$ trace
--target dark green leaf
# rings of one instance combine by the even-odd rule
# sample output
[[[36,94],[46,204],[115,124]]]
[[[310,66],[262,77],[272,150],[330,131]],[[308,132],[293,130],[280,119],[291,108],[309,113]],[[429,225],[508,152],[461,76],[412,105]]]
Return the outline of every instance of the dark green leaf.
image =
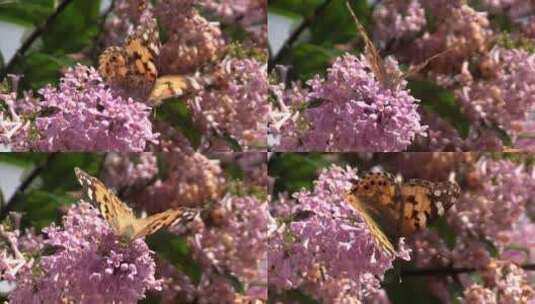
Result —
[[[233,152],[242,152],[242,149],[237,140],[236,140],[229,135],[225,134],[219,137],[226,142],[228,146],[232,149]]]
[[[416,98],[421,100],[421,105],[427,110],[437,114],[448,122],[455,128],[464,139],[468,135],[470,124],[466,116],[461,112],[460,108],[457,104],[454,95],[448,90],[440,86],[429,81],[414,80],[410,80],[408,86],[412,95]]]
[[[320,304],[320,302],[316,300],[312,297],[304,293],[297,289],[291,289],[293,290],[288,290],[281,294],[275,294],[269,291],[268,299],[269,297],[268,303],[272,304],[277,303],[289,303],[312,304]]]
[[[90,174],[98,176],[99,170],[102,160],[101,154],[93,153],[59,153],[47,166],[41,175],[43,182],[42,189],[53,192],[62,192],[69,191],[73,189],[79,189],[79,187],[74,174],[74,167],[79,167]]]
[[[162,120],[176,128],[189,140],[193,147],[198,147],[200,143],[201,137],[201,133],[194,124],[192,120],[190,111],[184,102],[177,98],[172,98],[167,100],[160,106],[156,110],[156,114],[157,118]]]
[[[200,280],[201,270],[200,266],[194,261],[191,255],[191,251],[188,246],[185,240],[169,232],[161,231],[146,238],[146,241],[150,248],[156,252],[159,256],[175,266],[179,270],[187,274],[192,281],[196,284],[198,284]]]
[[[440,300],[433,296],[428,288],[426,288],[427,284],[427,279],[423,277],[407,277],[402,280],[384,285],[390,300],[391,304],[403,304],[407,303],[416,304],[438,304],[442,303]]]
[[[4,73],[5,63],[4,57],[1,51],[0,53],[0,73],[2,74]]]
[[[139,304],[157,304],[161,303],[161,292],[153,291],[148,291],[145,298],[139,301]]]
[[[39,163],[45,160],[48,154],[42,153],[0,153],[0,162],[9,164],[21,167],[29,167]]]
[[[4,207],[6,203],[4,194],[1,188],[0,189],[0,208],[3,208]]]
[[[480,240],[491,257],[498,257],[499,255],[499,251],[497,247],[495,246],[493,242],[484,238],[481,238]]]
[[[334,44],[347,43],[357,35],[355,24],[346,5],[346,2],[341,0],[335,0],[330,3],[322,14],[311,24],[310,29],[312,35],[311,42],[319,45],[327,43],[330,44]],[[367,0],[352,0],[350,2],[353,9],[362,24],[366,26],[370,12]]]
[[[322,4],[326,0],[275,0],[269,2],[270,11],[272,9],[278,10],[276,12],[285,15],[289,15],[296,14],[305,17],[310,15],[314,13],[315,8]]]
[[[1,6],[0,13],[0,20],[24,26],[36,26],[42,24],[48,16],[52,14],[54,10],[53,4],[55,0],[14,0]]]
[[[226,162],[222,164],[223,169],[227,176],[228,176],[232,179],[238,180],[242,180],[244,177],[244,173],[240,166],[235,162]]]
[[[38,89],[48,84],[56,84],[59,78],[61,69],[65,67],[74,65],[74,61],[68,57],[61,55],[54,55],[38,52],[29,53],[24,59],[18,61],[19,63],[16,68],[17,73],[24,75],[22,79],[24,88]]]
[[[68,5],[57,17],[52,24],[43,35],[43,51],[47,53],[71,53],[80,51],[91,44],[98,32],[100,1],[75,0]]]
[[[324,159],[323,155],[314,153],[285,153],[283,154],[277,154],[272,157],[269,164],[269,175],[275,178],[275,193],[283,192],[287,192],[291,193],[302,189],[303,188],[311,189],[320,169],[328,166],[330,162]]]
[[[500,139],[504,145],[509,147],[513,146],[513,143],[511,138],[507,132],[502,128],[496,124],[492,124],[491,126],[490,124],[490,129],[494,131],[495,133]]]
[[[293,77],[297,77],[303,80],[307,80],[318,74],[323,75],[326,73],[326,69],[330,66],[331,62],[338,56],[343,53],[331,47],[324,47],[306,43],[302,43],[293,48],[290,52],[289,61],[292,63],[293,67],[290,71]]]
[[[15,211],[23,213],[23,223],[29,224],[37,229],[38,231],[47,226],[52,222],[57,221],[60,215],[59,209],[60,207],[69,205],[75,202],[73,198],[64,194],[56,194],[49,192],[38,190],[33,190],[28,193],[19,201],[15,207]]]
[[[439,236],[441,238],[445,241],[448,247],[448,248],[453,249],[455,245],[457,236],[455,232],[444,217],[440,217],[432,223],[432,229],[433,227]]]

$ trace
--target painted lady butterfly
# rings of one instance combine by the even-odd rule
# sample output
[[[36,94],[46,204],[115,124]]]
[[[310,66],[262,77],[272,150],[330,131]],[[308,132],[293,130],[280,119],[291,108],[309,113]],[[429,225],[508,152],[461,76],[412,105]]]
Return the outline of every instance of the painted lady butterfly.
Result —
[[[355,182],[353,187],[346,198],[366,222],[377,243],[390,255],[394,255],[395,251],[394,247],[386,235],[398,237],[407,236],[426,227],[430,223],[439,217],[444,215],[455,202],[460,194],[460,188],[456,183],[452,182],[435,183],[424,180],[414,179],[403,182],[384,172],[370,172]]]
[[[99,72],[109,84],[116,84],[130,91],[139,90],[146,96],[150,104],[157,105],[166,98],[183,95],[186,91],[197,85],[191,77],[179,75],[174,75],[159,77],[158,70],[156,62],[160,51],[161,43],[159,38],[157,22],[152,16],[148,21],[140,24],[136,29],[134,33],[127,37],[123,46],[117,47],[118,46],[109,47],[103,52],[99,58]],[[141,13],[147,9],[148,5],[147,1],[142,1],[139,7]]]
[[[172,209],[143,218],[137,218],[129,207],[124,203],[98,179],[88,174],[79,168],[74,168],[78,181],[82,185],[85,194],[92,204],[98,208],[104,218],[109,224],[117,235],[123,240],[127,242],[152,234],[163,228],[170,226],[176,223],[183,223],[191,220],[199,213],[193,209],[186,208]]]

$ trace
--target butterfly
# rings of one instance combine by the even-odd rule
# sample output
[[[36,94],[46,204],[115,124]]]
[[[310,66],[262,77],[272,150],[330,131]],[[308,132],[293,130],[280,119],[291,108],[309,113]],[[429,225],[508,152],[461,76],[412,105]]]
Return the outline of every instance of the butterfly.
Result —
[[[359,214],[366,223],[375,241],[388,254],[394,256],[395,250],[387,235],[396,237],[407,236],[427,227],[429,223],[446,214],[449,208],[454,205],[460,194],[460,188],[456,183],[451,181],[438,183],[417,179],[412,179],[405,182],[394,178],[391,174],[384,172],[369,172],[359,179],[354,181],[353,188],[346,194],[346,200]]]
[[[174,75],[159,77],[158,69],[156,64],[161,46],[156,19],[152,18],[145,18],[146,22],[141,22],[133,33],[126,38],[123,46],[116,46],[108,47],[99,57],[99,72],[108,83],[116,84],[130,92],[136,90],[142,91],[141,95],[146,98],[151,105],[157,106],[165,99],[184,95],[187,90],[195,89],[198,85],[193,77],[180,75]],[[139,7],[140,13],[147,9],[148,5],[147,1],[142,1]]]
[[[79,168],[75,168],[75,173],[80,184],[82,185],[85,195],[93,205],[97,207],[104,218],[109,224],[115,233],[123,240],[127,242],[152,234],[175,223],[184,223],[192,220],[199,213],[192,209],[186,208],[172,209],[143,218],[137,218],[129,207],[124,203],[98,179],[88,174]]]

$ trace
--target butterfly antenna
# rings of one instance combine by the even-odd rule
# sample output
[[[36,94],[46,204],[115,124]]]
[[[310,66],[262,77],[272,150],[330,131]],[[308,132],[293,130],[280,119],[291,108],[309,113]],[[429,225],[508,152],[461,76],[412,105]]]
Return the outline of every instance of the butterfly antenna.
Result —
[[[432,61],[438,58],[443,56],[453,50],[451,49],[453,48],[449,48],[432,56],[428,58],[422,62],[418,64],[410,66],[408,70],[405,74],[404,77],[410,77],[418,73],[422,70]]]
[[[354,11],[351,6],[349,1],[346,1],[346,5],[355,23],[357,31],[364,41],[365,47],[365,54],[373,71],[378,79],[379,79],[383,84],[386,78],[386,71],[381,57],[377,49],[369,37],[364,27],[360,22]]]

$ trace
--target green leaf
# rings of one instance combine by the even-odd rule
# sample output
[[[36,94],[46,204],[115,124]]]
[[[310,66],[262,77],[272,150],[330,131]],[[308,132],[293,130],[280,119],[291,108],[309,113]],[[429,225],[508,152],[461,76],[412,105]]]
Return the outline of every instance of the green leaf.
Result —
[[[59,53],[57,52],[70,53],[77,52],[92,44],[94,38],[98,33],[100,1],[74,0],[73,3],[69,4],[57,17],[47,30],[42,36],[43,44],[43,52],[50,53]]]
[[[54,221],[58,221],[61,214],[59,208],[63,206],[67,206],[75,202],[73,198],[64,194],[57,194],[46,191],[38,190],[32,190],[25,195],[25,197],[18,202],[14,210],[23,213],[23,224],[28,224],[36,228],[38,231],[47,226]]]
[[[487,251],[490,255],[490,256],[495,258],[499,256],[499,251],[497,247],[495,246],[493,242],[485,238],[481,237],[480,240],[481,242],[484,246]]]
[[[320,169],[329,166],[330,162],[324,158],[324,156],[318,153],[286,153],[282,154],[275,154],[271,159],[268,167],[269,175],[275,178],[274,193],[287,192],[292,193],[301,190],[302,188],[311,189]]]
[[[156,252],[159,256],[175,266],[179,270],[187,274],[192,281],[196,284],[200,283],[201,270],[200,266],[193,260],[190,249],[185,240],[167,231],[160,231],[147,237],[146,241],[150,248]]]
[[[141,304],[157,304],[161,303],[161,292],[154,291],[150,291],[150,290],[145,294],[145,298],[144,298],[138,302]]]
[[[427,278],[421,277],[407,277],[402,280],[384,285],[391,303],[394,304],[403,304],[407,303],[416,304],[438,304],[442,303],[441,301],[432,295],[427,285]]]
[[[290,51],[289,60],[292,64],[293,67],[290,71],[293,78],[297,77],[304,81],[313,77],[317,74],[323,75],[326,73],[326,69],[330,66],[332,61],[338,56],[339,56],[343,53],[331,47],[326,47],[305,43],[303,43],[296,46]]]
[[[450,303],[453,304],[459,304],[463,303],[461,301],[463,294],[463,290],[462,286],[459,286],[459,284],[448,284],[448,290],[450,297]]]
[[[177,98],[170,98],[163,102],[156,110],[156,117],[164,121],[177,129],[189,140],[193,147],[197,147],[200,145],[201,137],[201,133],[194,124],[192,120],[190,111],[184,102]]]
[[[429,81],[415,80],[409,80],[408,87],[412,95],[416,98],[421,100],[421,105],[427,110],[435,113],[450,123],[452,127],[456,128],[460,135],[464,138],[468,135],[470,124],[468,118],[461,112],[460,108],[457,104],[454,95],[448,90],[436,84]]]
[[[235,23],[223,23],[222,21],[221,26],[222,30],[226,37],[229,37],[231,41],[237,42],[246,40],[250,35],[245,29],[244,27],[239,24]]]
[[[300,14],[296,14],[295,12],[283,9],[280,9],[276,7],[274,7],[270,5],[269,9],[269,13],[277,15],[290,19],[292,19],[292,21],[297,20],[302,20],[303,16]]]
[[[26,152],[22,153],[0,153],[0,162],[6,163],[20,167],[29,167],[34,165],[40,163],[46,159],[47,154],[41,153],[33,153]]]
[[[219,136],[219,138],[226,142],[227,145],[231,148],[233,152],[242,152],[242,149],[240,145],[237,140],[233,138],[230,135],[226,134],[221,135],[223,136]]]
[[[97,175],[103,160],[102,154],[94,153],[58,153],[49,163],[41,175],[43,182],[42,189],[52,192],[63,192],[79,188],[74,172],[74,167],[79,167],[90,174]]]
[[[312,297],[304,293],[297,289],[292,289],[276,295],[270,292],[268,296],[268,303],[272,304],[277,303],[290,303],[311,304],[318,304],[322,303],[318,301]]]
[[[507,132],[507,131],[502,128],[495,123],[491,123],[488,127],[493,131],[495,132],[495,133],[500,139],[504,145],[509,147],[513,146],[513,143],[511,138]]]
[[[355,24],[346,5],[346,1],[340,0],[335,0],[330,3],[322,14],[311,24],[310,29],[312,35],[311,39],[311,43],[318,44],[336,44],[347,43],[357,35],[357,32]],[[367,0],[352,0],[350,3],[360,22],[365,26],[368,22],[370,11]]]
[[[75,64],[74,60],[64,55],[52,55],[40,52],[34,52],[29,54],[22,59],[19,59],[17,66],[15,69],[17,73],[24,75],[22,79],[23,87],[36,90],[48,84],[57,84],[60,74],[61,69]]]
[[[445,218],[446,217],[441,217],[437,219],[432,223],[431,227],[435,229],[435,230],[439,236],[441,238],[445,241],[448,247],[448,248],[453,249],[455,245],[457,236],[455,232],[451,226],[450,226]]]
[[[269,1],[269,9],[274,10],[278,14],[291,16],[292,15],[299,15],[305,17],[310,15],[314,13],[315,8],[322,4],[326,0],[276,0],[272,1]]]
[[[0,208],[3,208],[4,207],[6,203],[4,194],[1,188],[0,189]]]
[[[237,180],[242,180],[244,177],[244,173],[241,167],[235,162],[226,162],[222,164],[222,167],[227,176],[228,176],[232,179]]]
[[[47,17],[53,13],[54,9],[53,5],[55,0],[15,0],[13,1],[6,1],[6,3],[2,4],[0,8],[0,20],[27,27],[32,26],[37,26],[43,23]]]

